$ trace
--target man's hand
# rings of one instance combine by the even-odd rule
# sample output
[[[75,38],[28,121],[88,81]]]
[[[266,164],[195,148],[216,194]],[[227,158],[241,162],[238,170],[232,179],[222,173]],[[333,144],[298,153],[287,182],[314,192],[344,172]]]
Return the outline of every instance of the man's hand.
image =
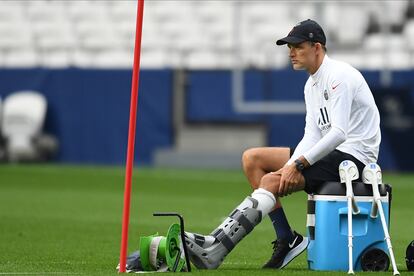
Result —
[[[281,175],[279,187],[278,196],[282,197],[290,194],[293,192],[298,190],[302,178],[302,174],[296,168],[296,167],[295,163],[292,164],[284,167],[275,173],[279,173]]]

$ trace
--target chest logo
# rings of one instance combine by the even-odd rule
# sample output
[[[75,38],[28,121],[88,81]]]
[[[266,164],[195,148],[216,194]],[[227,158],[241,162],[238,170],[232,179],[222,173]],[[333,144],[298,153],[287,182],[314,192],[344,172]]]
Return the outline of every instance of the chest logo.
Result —
[[[327,99],[328,101],[329,97],[327,90],[325,88],[324,93],[324,97],[326,101]]]
[[[326,106],[324,107],[319,109],[320,113],[318,121],[318,125],[319,125],[321,129],[328,128],[330,127],[330,121]]]

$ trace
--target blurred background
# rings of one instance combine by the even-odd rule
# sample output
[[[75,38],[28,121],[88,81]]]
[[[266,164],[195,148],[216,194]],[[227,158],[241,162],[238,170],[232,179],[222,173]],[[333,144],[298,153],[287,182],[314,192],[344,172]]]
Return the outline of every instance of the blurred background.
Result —
[[[293,71],[289,63],[287,47],[276,47],[275,41],[286,35],[297,22],[310,18],[319,22],[326,32],[328,55],[347,62],[360,69],[372,90],[381,114],[383,141],[381,145],[379,164],[386,170],[411,171],[414,167],[411,157],[411,144],[414,139],[413,103],[414,83],[414,1],[168,1],[147,0],[145,3],[139,103],[135,155],[136,165],[195,168],[240,168],[240,159],[245,148],[261,146],[296,146],[303,134],[304,118],[303,87],[308,76],[305,72]],[[0,111],[1,121],[0,159],[6,162],[41,161],[47,160],[60,163],[124,165],[126,157],[130,92],[135,30],[136,1],[89,1],[38,0],[34,1],[0,1]]]

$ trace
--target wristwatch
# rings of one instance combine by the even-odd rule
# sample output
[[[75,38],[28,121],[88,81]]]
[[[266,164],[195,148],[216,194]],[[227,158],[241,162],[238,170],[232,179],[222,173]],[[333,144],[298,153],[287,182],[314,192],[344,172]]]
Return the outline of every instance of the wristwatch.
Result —
[[[304,170],[305,166],[303,162],[298,159],[297,159],[294,161],[296,165],[296,169],[301,172]]]

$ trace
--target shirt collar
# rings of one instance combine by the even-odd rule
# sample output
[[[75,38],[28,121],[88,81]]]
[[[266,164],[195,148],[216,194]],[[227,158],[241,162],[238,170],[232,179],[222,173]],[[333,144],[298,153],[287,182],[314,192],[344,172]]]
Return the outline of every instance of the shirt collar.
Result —
[[[310,75],[311,78],[314,84],[316,84],[325,70],[330,59],[327,55],[325,53],[323,61],[318,69],[314,74]]]

